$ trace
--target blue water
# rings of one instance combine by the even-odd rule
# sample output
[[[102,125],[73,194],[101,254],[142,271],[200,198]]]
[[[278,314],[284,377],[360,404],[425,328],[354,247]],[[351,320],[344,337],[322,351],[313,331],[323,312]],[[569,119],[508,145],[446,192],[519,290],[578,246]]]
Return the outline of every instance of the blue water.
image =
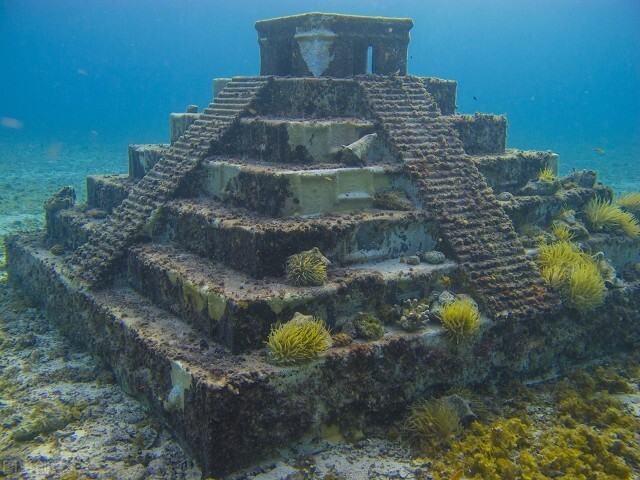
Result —
[[[81,191],[84,175],[91,172],[125,172],[127,143],[167,142],[168,133],[167,116],[193,102],[203,107],[210,102],[212,77],[258,74],[259,52],[253,24],[255,20],[314,10],[353,14],[412,17],[414,21],[409,62],[409,73],[459,80],[458,111],[507,113],[510,123],[508,146],[529,149],[552,149],[561,155],[562,172],[577,168],[596,168],[603,180],[619,190],[640,190],[640,3],[636,0],[496,0],[426,1],[422,0],[376,1],[277,1],[251,0],[238,2],[143,0],[88,1],[84,0],[4,0],[0,4],[0,116],[20,122],[0,128],[0,170],[5,204],[28,210],[62,184],[76,184]]]

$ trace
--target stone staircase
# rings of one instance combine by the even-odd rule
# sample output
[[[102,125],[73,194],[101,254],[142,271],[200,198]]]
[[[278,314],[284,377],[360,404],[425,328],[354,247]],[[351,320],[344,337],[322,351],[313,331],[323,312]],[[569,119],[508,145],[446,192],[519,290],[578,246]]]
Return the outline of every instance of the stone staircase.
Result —
[[[466,154],[459,139],[448,122],[441,114],[433,98],[425,89],[420,78],[409,76],[363,76],[357,80],[364,91],[370,108],[405,165],[406,173],[417,188],[423,208],[434,211],[442,235],[451,247],[469,279],[479,292],[482,303],[497,318],[524,319],[548,312],[558,306],[558,301],[545,287],[538,271],[526,254],[509,219],[501,208],[482,175]]]
[[[195,171],[210,151],[213,145],[221,140],[223,136],[257,97],[269,81],[269,77],[235,77],[179,140],[173,144],[158,163],[136,184],[125,199],[113,212],[101,228],[90,235],[87,242],[77,250],[74,261],[79,266],[74,273],[74,278],[90,287],[103,286],[110,278],[119,261],[124,257],[125,251],[142,233],[143,228],[151,218],[154,212],[177,192],[185,178]]]

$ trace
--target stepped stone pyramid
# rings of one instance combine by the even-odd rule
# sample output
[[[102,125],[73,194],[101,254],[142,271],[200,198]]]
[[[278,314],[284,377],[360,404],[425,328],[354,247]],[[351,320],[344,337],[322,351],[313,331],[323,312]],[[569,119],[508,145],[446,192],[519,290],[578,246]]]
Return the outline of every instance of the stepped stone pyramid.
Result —
[[[558,311],[558,299],[545,288],[539,272],[521,243],[512,222],[541,217],[572,202],[584,202],[599,192],[593,185],[550,205],[531,196],[517,204],[499,201],[493,193],[519,190],[545,166],[557,170],[557,154],[506,149],[506,119],[500,115],[455,115],[456,81],[407,75],[407,51],[412,20],[311,13],[256,22],[261,55],[260,76],[214,80],[214,101],[202,111],[171,115],[171,142],[167,145],[132,145],[129,149],[129,175],[95,175],[87,178],[87,205],[73,205],[72,195],[64,191],[47,205],[47,232],[13,236],[6,241],[10,282],[28,290],[71,337],[84,344],[111,365],[121,385],[146,403],[166,421],[208,474],[225,474],[325,424],[354,425],[364,421],[389,419],[437,385],[480,382],[507,357],[488,355],[499,348],[524,354],[516,341],[499,333],[533,325]],[[492,327],[465,360],[434,326],[410,334],[389,326],[384,338],[332,349],[312,364],[284,367],[271,364],[263,346],[273,324],[290,320],[296,312],[318,315],[337,333],[359,312],[379,310],[407,299],[425,297],[445,284],[472,295]],[[297,287],[285,284],[285,266],[288,256],[317,247],[331,262],[325,286]],[[432,249],[444,252],[446,260],[439,264],[404,264],[400,260]],[[405,197],[411,208],[398,209],[383,200],[390,191]],[[549,341],[549,350],[565,348]]]

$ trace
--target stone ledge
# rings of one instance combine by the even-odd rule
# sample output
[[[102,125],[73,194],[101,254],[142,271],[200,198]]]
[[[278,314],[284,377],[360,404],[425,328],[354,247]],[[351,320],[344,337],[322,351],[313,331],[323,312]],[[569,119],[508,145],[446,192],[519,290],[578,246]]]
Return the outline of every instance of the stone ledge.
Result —
[[[290,255],[317,247],[337,266],[369,261],[375,261],[434,249],[436,245],[437,231],[424,213],[381,210],[367,210],[350,213],[337,213],[303,218],[299,217],[274,218],[235,208],[228,208],[216,201],[185,199],[169,202],[164,211],[164,221],[167,229],[159,235],[182,247],[206,258],[213,259],[256,278],[283,275],[286,260]]]
[[[322,316],[334,330],[356,315],[358,311],[369,310],[377,305],[399,303],[408,298],[423,298],[435,287],[442,276],[452,274],[457,268],[455,263],[448,261],[440,265],[423,264],[412,266],[402,264],[396,259],[330,270],[327,284],[317,287],[292,287],[284,284],[282,278],[266,278],[261,281],[256,281],[242,274],[197,256],[161,245],[147,245],[132,250],[129,262],[129,272],[132,284],[138,291],[193,325],[207,337],[224,345],[236,352],[241,352],[262,347],[272,324],[290,320],[296,311]]]

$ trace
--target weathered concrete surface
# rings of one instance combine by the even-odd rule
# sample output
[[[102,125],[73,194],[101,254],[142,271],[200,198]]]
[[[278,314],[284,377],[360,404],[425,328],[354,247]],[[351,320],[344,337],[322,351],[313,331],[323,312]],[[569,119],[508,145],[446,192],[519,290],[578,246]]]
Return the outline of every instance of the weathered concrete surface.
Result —
[[[485,177],[488,185],[497,193],[505,191],[514,192],[525,186],[531,180],[535,180],[544,168],[551,168],[557,175],[559,156],[551,151],[529,151],[513,149],[508,149],[503,153],[487,155],[475,155],[474,159],[478,168]]]
[[[295,76],[302,77],[313,76],[346,77],[371,72],[375,74],[405,74],[407,67],[407,49],[409,41],[409,31],[414,24],[410,19],[355,16],[313,12],[304,14],[258,21],[255,25],[258,34],[261,56],[261,75]],[[368,65],[368,51],[371,47],[371,64]]]
[[[486,154],[496,154],[503,153],[506,147],[507,131],[507,120],[505,116],[489,114],[476,113],[472,115],[466,114],[448,116],[449,120],[457,132],[466,153],[471,155]]]
[[[351,268],[331,269],[328,284],[317,287],[292,287],[284,284],[283,278],[268,278],[257,281],[197,256],[159,245],[148,245],[134,249],[130,257],[130,283],[139,292],[194,326],[210,340],[221,343],[237,353],[261,348],[273,324],[290,320],[297,311],[320,316],[333,329],[338,331],[360,311],[375,310],[387,305],[400,304],[407,298],[426,298],[444,277],[455,273],[457,267],[451,260],[437,266],[422,264],[411,267],[394,259],[385,262],[367,263]]]
[[[128,153],[129,165],[129,177],[137,179],[144,177],[162,157],[169,147],[169,145],[163,144],[155,144],[135,145],[129,145]]]
[[[66,334],[101,357],[110,365],[119,381],[128,391],[144,401],[170,424],[178,436],[195,456],[206,474],[217,475],[240,467],[326,423],[348,426],[360,421],[383,423],[397,417],[411,401],[434,394],[449,385],[482,383],[500,377],[539,378],[564,366],[612,351],[621,352],[640,346],[640,290],[637,284],[630,284],[625,291],[612,292],[601,309],[587,319],[571,314],[541,320],[537,323],[485,323],[479,336],[470,343],[451,345],[439,333],[439,329],[430,327],[415,334],[406,334],[389,331],[383,340],[332,349],[318,361],[298,367],[276,367],[269,364],[261,351],[241,356],[234,356],[210,344],[194,329],[125,288],[117,287],[98,293],[77,290],[64,278],[64,262],[43,249],[37,236],[21,236],[8,238],[9,276],[13,285],[23,288],[44,305],[48,313]],[[178,382],[171,372],[176,369],[183,372],[183,381]]]
[[[135,183],[130,176],[122,174],[107,174],[105,175],[91,175],[87,176],[87,203],[89,207],[99,209],[110,212],[124,200]]]

